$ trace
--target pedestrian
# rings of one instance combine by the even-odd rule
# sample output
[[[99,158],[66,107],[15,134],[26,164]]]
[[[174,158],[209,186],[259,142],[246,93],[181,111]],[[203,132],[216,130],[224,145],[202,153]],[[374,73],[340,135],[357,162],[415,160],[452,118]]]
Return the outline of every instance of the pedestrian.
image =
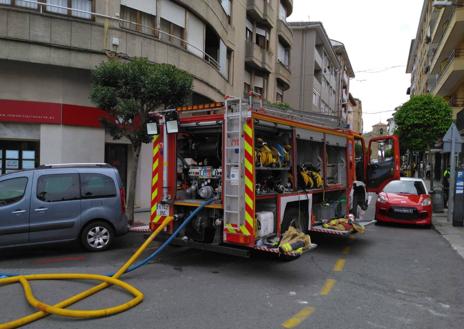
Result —
[[[450,169],[449,167],[444,171],[443,176],[443,183],[444,201],[444,207],[447,208],[448,208],[449,190],[450,188],[449,183],[450,173]]]
[[[431,162],[427,163],[426,168],[426,178],[429,179],[430,179],[431,175],[431,163],[429,163]]]

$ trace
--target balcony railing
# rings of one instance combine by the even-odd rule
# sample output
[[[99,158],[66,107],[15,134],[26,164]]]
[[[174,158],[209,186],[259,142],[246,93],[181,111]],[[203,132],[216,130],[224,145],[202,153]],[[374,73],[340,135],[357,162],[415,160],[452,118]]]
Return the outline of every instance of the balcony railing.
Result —
[[[450,106],[455,107],[463,107],[464,109],[464,97],[452,97],[449,102]]]
[[[75,12],[84,15],[89,15],[94,18],[101,18],[119,24],[120,27],[124,29],[124,26],[129,26],[136,27],[142,31],[151,31],[151,33],[143,33],[144,37],[156,39],[163,41],[167,39],[174,40],[173,44],[185,49],[189,49],[194,50],[195,53],[201,53],[203,58],[208,64],[212,65],[215,69],[220,70],[220,66],[217,60],[200,48],[195,45],[190,43],[186,40],[155,27],[146,25],[112,16],[106,15],[91,11],[82,10],[74,8],[36,1],[28,0],[22,0],[22,2],[37,6],[39,9],[24,7],[16,7],[22,9],[32,9],[30,11],[38,14],[67,17],[67,15],[63,15],[44,10],[45,7],[54,8],[57,10],[63,10]],[[15,8],[17,8],[8,4],[0,4],[0,5]],[[95,22],[89,21],[89,25]],[[130,29],[128,30],[132,31],[134,30]]]

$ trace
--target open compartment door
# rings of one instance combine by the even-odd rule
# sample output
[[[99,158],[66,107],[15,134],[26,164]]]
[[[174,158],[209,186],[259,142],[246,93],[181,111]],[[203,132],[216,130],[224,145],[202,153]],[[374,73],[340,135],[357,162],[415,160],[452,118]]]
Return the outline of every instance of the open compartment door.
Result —
[[[400,179],[400,150],[398,136],[383,136],[374,138],[369,141],[369,145],[366,170],[367,186],[368,191],[378,193],[391,181]]]

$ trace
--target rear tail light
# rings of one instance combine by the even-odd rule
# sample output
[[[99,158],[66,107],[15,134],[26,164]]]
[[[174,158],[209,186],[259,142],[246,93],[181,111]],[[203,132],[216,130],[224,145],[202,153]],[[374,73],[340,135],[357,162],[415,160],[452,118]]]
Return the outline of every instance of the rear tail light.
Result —
[[[125,214],[126,208],[126,195],[125,190],[124,188],[120,188],[120,196],[121,212],[123,214]]]

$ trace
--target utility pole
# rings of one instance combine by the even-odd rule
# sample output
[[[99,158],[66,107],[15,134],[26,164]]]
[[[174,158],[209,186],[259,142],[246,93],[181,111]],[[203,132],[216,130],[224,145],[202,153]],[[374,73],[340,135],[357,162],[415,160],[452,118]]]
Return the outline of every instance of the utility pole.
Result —
[[[456,148],[455,129],[451,129],[451,144],[450,163],[451,161],[450,168],[449,193],[448,206],[448,212],[447,221],[450,222],[452,221],[454,210],[454,200],[455,186],[456,164],[456,157],[455,159]]]

